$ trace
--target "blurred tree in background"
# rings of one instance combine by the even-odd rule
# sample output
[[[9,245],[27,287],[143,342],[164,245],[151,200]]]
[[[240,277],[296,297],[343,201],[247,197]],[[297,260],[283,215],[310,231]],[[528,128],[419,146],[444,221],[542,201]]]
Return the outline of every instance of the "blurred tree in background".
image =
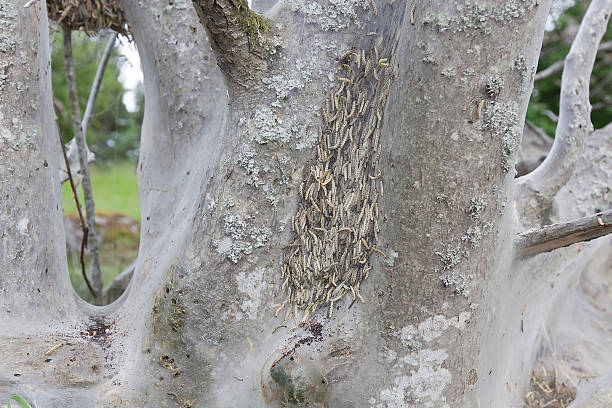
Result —
[[[136,89],[137,110],[133,112],[128,111],[122,100],[126,92],[132,92],[119,81],[121,65],[129,63],[119,54],[117,43],[104,74],[102,85],[93,112],[92,119],[87,130],[87,140],[89,147],[96,155],[96,162],[106,162],[114,160],[128,160],[136,162],[144,104],[144,97],[141,89]],[[84,112],[92,83],[107,40],[107,36],[88,37],[84,34],[75,32],[73,36],[73,47],[77,85],[81,112]],[[70,119],[70,113],[64,68],[62,33],[58,32],[52,36],[52,85],[61,135],[66,143],[73,137]]]
[[[96,222],[101,245],[100,258],[103,281],[105,285],[130,265],[138,255],[139,237],[139,204],[137,186],[136,166],[144,105],[144,96],[141,84],[134,89],[127,88],[120,78],[123,64],[129,64],[118,39],[106,68],[87,131],[86,137],[89,148],[96,154],[96,162],[90,165],[91,180],[96,207]],[[80,32],[73,32],[72,43],[78,95],[81,111],[84,112],[95,75],[108,40],[108,35],[87,36]],[[82,233],[72,192],[69,183],[63,183],[62,188],[64,217],[69,271],[72,284],[78,294],[87,301],[92,302],[92,297],[82,277],[79,260]],[[54,95],[54,104],[63,141],[67,142],[73,137],[67,88],[64,70],[64,54],[62,32],[57,32],[51,35],[52,69],[52,87]],[[129,93],[135,93],[135,104],[124,105],[123,99]],[[80,203],[84,202],[82,191],[79,187]],[[89,266],[89,255],[86,250],[85,259]]]
[[[589,2],[580,1],[568,9],[555,21],[553,30],[545,34],[542,50],[539,61],[538,71],[541,72],[558,61],[562,61],[567,55],[578,28]],[[527,114],[527,120],[542,129],[550,136],[554,137],[556,125],[555,119],[558,114],[562,70],[553,75],[535,82]],[[612,115],[612,50],[602,50],[598,54],[591,78],[591,88],[590,100],[593,108],[592,119],[595,129],[599,128],[610,122]],[[602,45],[607,42],[612,41],[612,29],[609,28],[602,41]]]

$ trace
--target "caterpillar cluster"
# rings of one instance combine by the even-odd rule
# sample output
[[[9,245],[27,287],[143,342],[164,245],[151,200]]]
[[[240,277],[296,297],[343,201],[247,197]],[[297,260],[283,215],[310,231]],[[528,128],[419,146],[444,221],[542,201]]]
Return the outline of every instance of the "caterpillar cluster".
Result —
[[[303,311],[303,320],[320,305],[327,306],[330,318],[335,303],[348,294],[361,301],[360,286],[372,269],[369,259],[372,252],[384,253],[375,247],[379,231],[378,219],[379,215],[378,199],[384,194],[382,172],[380,167],[382,116],[392,79],[388,58],[381,58],[375,44],[370,51],[350,52],[341,59],[343,76],[337,78],[338,86],[330,91],[322,111],[323,124],[319,129],[316,159],[308,164],[299,190],[300,202],[298,212],[292,219],[292,228],[295,234],[294,242],[286,248],[281,274],[283,281],[281,290],[286,299],[276,312],[276,316],[288,304],[285,320]]]

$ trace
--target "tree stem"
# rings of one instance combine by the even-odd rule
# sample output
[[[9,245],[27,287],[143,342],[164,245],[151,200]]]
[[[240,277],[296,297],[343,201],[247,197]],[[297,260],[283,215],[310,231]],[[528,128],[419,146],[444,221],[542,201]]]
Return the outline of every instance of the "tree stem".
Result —
[[[94,290],[94,303],[98,305],[102,303],[102,293],[103,285],[99,259],[99,248],[96,235],[95,208],[87,159],[87,154],[85,137],[82,131],[80,120],[81,117],[74,68],[74,62],[72,53],[71,30],[63,28],[63,38],[65,61],[65,68],[69,98],[71,105],[71,118],[74,135],[77,145],[80,165],[83,177],[82,186],[84,196],[88,234],[87,240],[89,245],[91,264],[91,276],[92,286]]]

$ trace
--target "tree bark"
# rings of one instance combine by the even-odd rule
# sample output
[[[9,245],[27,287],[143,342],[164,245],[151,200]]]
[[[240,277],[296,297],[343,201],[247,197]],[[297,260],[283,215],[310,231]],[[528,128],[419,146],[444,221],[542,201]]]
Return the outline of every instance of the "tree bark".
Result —
[[[62,237],[57,182],[58,148],[42,136],[38,139],[54,166],[20,190],[18,178],[35,172],[34,162],[3,145],[2,176],[8,179],[1,191],[23,201],[49,193],[56,207],[37,199],[30,209],[2,203],[10,237],[29,244],[29,255],[3,262],[2,287],[10,289],[0,303],[14,314],[0,321],[2,350],[7,357],[0,375],[0,395],[17,392],[40,406],[133,406],[278,407],[282,406],[377,407],[409,407],[520,406],[541,334],[534,326],[519,332],[523,299],[536,323],[549,317],[538,307],[554,300],[529,289],[533,279],[529,268],[562,268],[564,249],[513,264],[512,240],[520,228],[513,201],[514,165],[550,1],[493,2],[459,7],[447,2],[374,2],[319,3],[297,0],[276,5],[265,14],[267,30],[255,43],[252,26],[241,24],[242,1],[188,3],[126,0],[123,5],[141,56],[145,80],[145,112],[138,169],[142,220],[140,249],[132,281],[126,293],[114,304],[99,309],[75,300],[67,278],[65,253],[57,241]],[[335,157],[349,163],[353,175],[363,169],[356,157],[367,157],[367,183],[380,232],[365,235],[366,246],[378,248],[365,259],[370,275],[332,304],[326,300],[303,320],[305,304],[282,292],[285,261],[297,247],[308,257],[308,245],[294,234],[295,215],[315,207],[300,184],[310,180],[319,194],[328,188],[319,168],[337,134],[352,135],[351,144],[378,134],[381,149],[373,155],[344,152]],[[35,42],[43,57],[26,50],[29,66],[47,65],[46,20],[36,21],[32,11],[11,6],[12,22],[0,21],[20,43]],[[29,92],[41,95],[47,117],[29,110],[30,121],[51,132],[51,94],[46,70],[31,75]],[[358,132],[352,104],[366,93],[373,132],[364,123]],[[337,192],[343,201],[334,205],[369,214],[352,196],[363,188]],[[324,278],[313,269],[308,280],[289,273],[301,289],[313,291]],[[41,309],[45,318],[34,325],[21,325],[30,311]],[[44,253],[53,261],[48,276],[39,277]],[[24,299],[36,279],[49,289]],[[580,253],[579,264],[596,251],[597,240]],[[333,111],[348,122],[345,130],[328,115]],[[328,257],[334,259],[333,242],[321,241]],[[40,220],[22,234],[23,218]],[[44,352],[60,342],[64,345],[44,360]],[[20,165],[12,179],[5,162]],[[543,279],[532,286],[545,291],[551,284]],[[351,177],[339,173],[335,186]],[[9,244],[3,247],[4,255],[14,254]],[[10,75],[29,74],[15,68]],[[8,97],[21,98],[16,89]]]

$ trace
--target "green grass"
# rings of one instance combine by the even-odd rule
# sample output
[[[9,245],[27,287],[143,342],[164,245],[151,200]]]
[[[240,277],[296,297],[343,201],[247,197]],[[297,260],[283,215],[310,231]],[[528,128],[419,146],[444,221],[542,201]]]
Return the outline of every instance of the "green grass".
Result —
[[[90,171],[94,200],[95,200],[96,213],[120,213],[128,216],[140,221],[139,202],[137,186],[137,178],[136,167],[133,163],[125,162],[114,162],[107,164],[91,164]],[[62,184],[63,206],[64,214],[76,214],[77,212],[73,196],[69,182]],[[84,213],[82,190],[79,187],[79,199]]]

